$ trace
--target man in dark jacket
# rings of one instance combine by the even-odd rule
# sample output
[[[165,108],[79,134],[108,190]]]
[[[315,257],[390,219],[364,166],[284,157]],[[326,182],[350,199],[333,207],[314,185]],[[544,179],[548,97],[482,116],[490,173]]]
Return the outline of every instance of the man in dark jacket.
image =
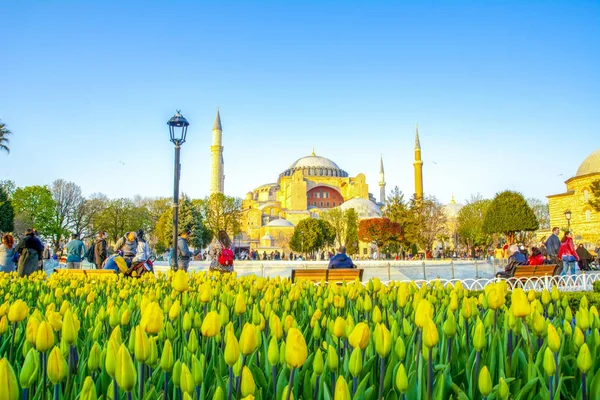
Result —
[[[17,268],[18,274],[20,277],[27,276],[40,269],[42,265],[44,246],[40,240],[35,234],[33,229],[27,229],[24,237],[19,244],[16,251],[20,255]]]
[[[557,227],[552,228],[552,234],[547,240],[545,244],[548,256],[551,263],[556,265],[561,264],[558,258],[558,254],[561,246],[561,242],[558,236],[561,230]]]
[[[98,235],[98,236],[94,245],[94,263],[96,264],[96,268],[101,269],[105,261],[108,257],[107,242],[106,243],[107,233],[102,231]]]
[[[327,269],[334,269],[353,268],[355,267],[352,261],[346,254],[346,246],[342,246],[338,249],[338,253],[331,259]]]

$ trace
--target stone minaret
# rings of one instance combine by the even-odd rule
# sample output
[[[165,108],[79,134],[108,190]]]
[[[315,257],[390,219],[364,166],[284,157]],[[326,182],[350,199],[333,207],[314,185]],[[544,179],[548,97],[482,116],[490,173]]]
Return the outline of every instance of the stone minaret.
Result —
[[[211,171],[210,194],[219,193],[224,193],[224,162],[223,157],[222,134],[222,129],[219,110],[218,109],[212,132],[211,159]]]
[[[379,172],[380,179],[379,183],[380,189],[380,203],[385,204],[386,200],[385,190],[386,182],[385,184],[384,170],[383,161],[381,155],[380,162],[380,174]]]
[[[415,160],[413,164],[414,165],[415,187],[415,196],[418,200],[423,198],[423,180],[422,167],[423,163],[421,159],[421,148],[420,144],[418,128],[418,123],[416,127],[415,146]]]

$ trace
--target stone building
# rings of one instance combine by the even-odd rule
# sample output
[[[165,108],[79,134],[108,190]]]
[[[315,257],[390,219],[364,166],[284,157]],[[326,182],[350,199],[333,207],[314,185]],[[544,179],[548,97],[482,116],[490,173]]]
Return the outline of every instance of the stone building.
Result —
[[[600,148],[589,155],[580,165],[575,175],[566,181],[566,192],[547,196],[549,204],[550,222],[552,227],[558,227],[562,230],[569,229],[573,232],[575,242],[581,242],[591,247],[600,239],[600,214],[591,207],[589,200],[593,197],[590,187],[593,181],[600,180]],[[570,212],[571,220],[567,222],[567,211]]]

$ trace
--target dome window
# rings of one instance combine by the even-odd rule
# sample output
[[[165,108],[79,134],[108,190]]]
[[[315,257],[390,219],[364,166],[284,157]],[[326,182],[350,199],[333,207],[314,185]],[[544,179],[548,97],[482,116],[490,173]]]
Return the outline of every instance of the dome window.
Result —
[[[586,222],[590,222],[591,220],[591,212],[589,209],[585,211],[585,214]]]
[[[583,193],[584,195],[584,201],[587,202],[589,201],[589,193],[588,189],[585,189]]]

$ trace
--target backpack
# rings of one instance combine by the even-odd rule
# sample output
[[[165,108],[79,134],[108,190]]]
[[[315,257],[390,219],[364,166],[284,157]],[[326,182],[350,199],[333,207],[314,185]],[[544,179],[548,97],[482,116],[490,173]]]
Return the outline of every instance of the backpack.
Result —
[[[87,258],[88,262],[95,264],[95,243],[93,243],[87,251],[85,257]]]
[[[233,265],[234,257],[234,253],[232,249],[223,247],[219,255],[218,259],[218,263],[223,266],[231,266]],[[221,246],[223,246],[222,243]]]

